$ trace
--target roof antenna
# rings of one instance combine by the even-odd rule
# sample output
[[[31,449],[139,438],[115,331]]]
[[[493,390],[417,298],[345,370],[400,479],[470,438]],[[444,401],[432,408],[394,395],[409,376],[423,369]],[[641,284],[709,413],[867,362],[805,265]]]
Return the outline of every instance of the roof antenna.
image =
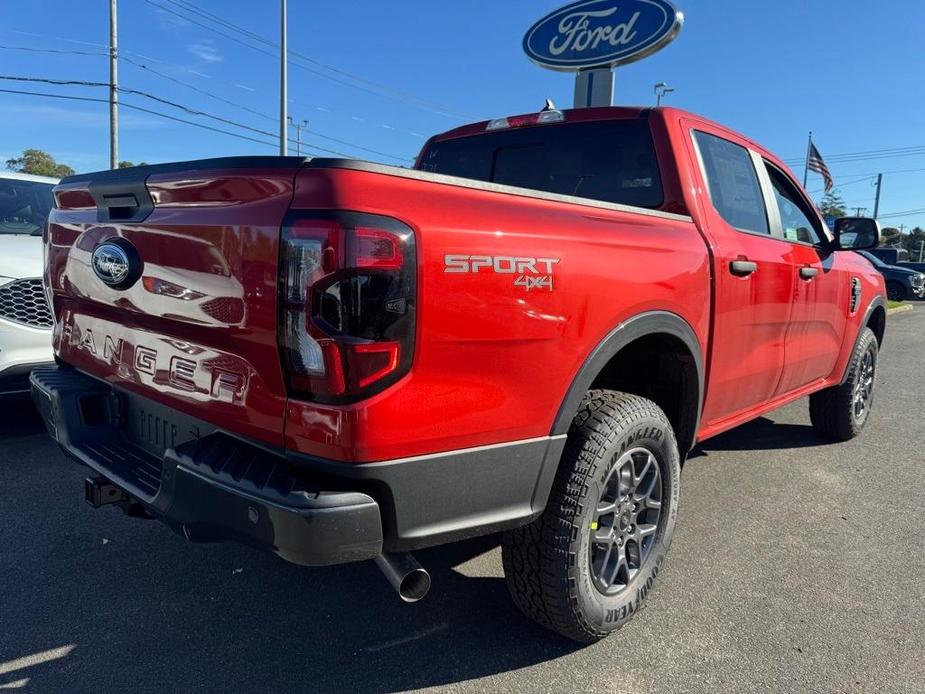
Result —
[[[542,112],[557,111],[556,107],[551,99],[547,98],[545,101],[545,104],[541,111]]]

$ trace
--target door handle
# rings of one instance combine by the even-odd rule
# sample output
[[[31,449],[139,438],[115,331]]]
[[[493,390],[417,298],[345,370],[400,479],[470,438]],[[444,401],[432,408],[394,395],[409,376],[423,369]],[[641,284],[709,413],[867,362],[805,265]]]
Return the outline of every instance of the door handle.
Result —
[[[803,267],[799,269],[799,274],[801,278],[805,280],[809,280],[815,277],[819,272],[817,268],[811,267]]]
[[[730,263],[730,272],[734,275],[742,277],[748,276],[757,271],[758,267],[756,262],[744,260],[735,260]]]

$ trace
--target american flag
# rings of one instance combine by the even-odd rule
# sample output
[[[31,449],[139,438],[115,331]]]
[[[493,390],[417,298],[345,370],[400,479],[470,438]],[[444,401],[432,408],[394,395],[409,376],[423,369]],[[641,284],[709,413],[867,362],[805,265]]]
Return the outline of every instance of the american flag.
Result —
[[[834,186],[834,182],[832,176],[821,155],[814,144],[810,143],[807,164],[808,169],[821,175],[824,178],[825,192],[829,192]]]

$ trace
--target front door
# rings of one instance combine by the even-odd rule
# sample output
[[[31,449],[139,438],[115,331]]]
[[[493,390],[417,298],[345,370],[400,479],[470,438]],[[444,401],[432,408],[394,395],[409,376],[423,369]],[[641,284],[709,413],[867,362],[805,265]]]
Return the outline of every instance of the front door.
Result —
[[[793,309],[785,345],[785,363],[777,394],[783,395],[830,376],[840,353],[848,315],[850,289],[848,273],[844,270],[838,254],[830,250],[827,236],[818,214],[789,175],[768,161],[762,161],[774,198],[771,212],[772,234],[780,236],[790,243],[795,264],[796,284]]]

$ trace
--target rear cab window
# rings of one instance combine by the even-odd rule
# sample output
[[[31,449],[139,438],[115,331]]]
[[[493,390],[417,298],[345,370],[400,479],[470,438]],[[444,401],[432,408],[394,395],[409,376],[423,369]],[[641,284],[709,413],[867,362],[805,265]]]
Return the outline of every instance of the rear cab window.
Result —
[[[663,204],[663,189],[651,130],[647,121],[642,119],[620,119],[513,128],[433,142],[422,155],[418,169],[423,171],[638,207],[657,209]]]

